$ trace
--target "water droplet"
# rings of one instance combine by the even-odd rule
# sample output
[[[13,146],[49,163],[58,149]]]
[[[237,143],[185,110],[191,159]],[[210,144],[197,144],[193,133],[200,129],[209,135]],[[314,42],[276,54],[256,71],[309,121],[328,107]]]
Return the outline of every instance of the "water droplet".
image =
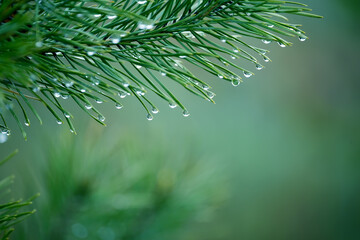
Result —
[[[173,109],[177,107],[177,105],[175,103],[171,102],[170,104],[169,102],[169,107]]]
[[[120,42],[121,38],[119,37],[113,37],[111,40],[112,43],[114,44],[118,44]]]
[[[265,44],[270,44],[272,42],[269,40],[264,39],[261,41]]]
[[[155,107],[153,107],[151,111],[153,111],[151,112],[155,114],[159,113],[159,110]]]
[[[299,40],[303,42],[304,41],[308,38],[304,36],[299,36]]]
[[[43,42],[39,41],[35,43],[35,46],[39,48],[41,48],[43,46]]]
[[[56,121],[58,125],[61,125],[63,122],[60,120],[58,120]]]
[[[163,76],[166,76],[167,74],[165,72],[161,72],[162,77]]]
[[[127,93],[123,92],[119,92],[118,94],[120,98],[125,98],[127,95]]]
[[[86,91],[86,89],[81,89],[80,91],[83,93],[87,92]]]
[[[146,0],[137,0],[137,3],[141,5],[146,3],[148,1]]]
[[[208,90],[210,87],[207,85],[203,84],[202,87],[204,90]]]
[[[70,114],[66,112],[65,111],[64,115],[66,118],[70,118]]]
[[[89,110],[90,109],[92,108],[92,105],[88,104],[87,105],[86,103],[85,108]]]
[[[79,18],[85,17],[84,16],[84,15],[80,13],[79,12],[76,16]]]
[[[248,78],[252,76],[253,74],[250,72],[244,71],[243,73],[246,78]]]
[[[128,83],[123,83],[124,88],[125,87],[129,87],[131,85]]]
[[[282,47],[286,47],[286,45],[284,43],[280,42],[278,42],[279,46]]]
[[[267,26],[270,28],[273,28],[275,26],[271,24]]]
[[[32,90],[34,92],[39,92],[40,91],[40,87],[36,86],[37,87],[33,87]]]
[[[181,55],[180,57],[179,55],[179,58],[184,59],[188,56]]]
[[[260,64],[256,63],[255,67],[256,67],[257,70],[262,70],[263,68],[264,67]]]
[[[0,132],[0,143],[5,143],[8,139],[8,135],[7,134],[2,132],[1,134]]]
[[[96,101],[95,99],[96,103],[100,104],[104,102],[100,99],[96,99]]]
[[[148,118],[146,119],[150,121],[153,120],[153,116],[149,113],[146,118]]]
[[[28,121],[26,121],[24,122],[25,126],[30,126],[30,122]]]
[[[231,56],[231,57],[234,61],[236,58],[236,56]]]
[[[226,43],[226,41],[228,40],[224,39],[219,40],[224,43]]]
[[[140,65],[136,65],[134,66],[138,69],[142,68],[142,66]]]
[[[211,99],[215,97],[215,94],[212,92],[208,91],[207,94],[207,96]]]
[[[270,60],[271,59],[266,56],[264,56],[263,59],[265,62],[269,62]]]
[[[93,51],[88,51],[87,54],[88,56],[92,56],[96,53]]]
[[[138,96],[143,96],[146,94],[140,90],[137,90],[136,93]]]
[[[219,75],[217,76],[221,79],[225,78],[223,77],[225,76]]]
[[[58,98],[62,95],[58,92],[55,92],[53,93],[54,97]]]
[[[66,82],[65,85],[68,89],[69,88],[73,86],[74,82],[70,81],[71,82]]]
[[[102,14],[94,14],[93,16],[97,18],[102,16],[100,15]]]
[[[234,87],[239,86],[241,81],[240,80],[239,78],[235,78],[231,80],[233,81],[231,82]]]
[[[116,109],[120,109],[123,108],[123,105],[122,105],[118,103],[116,103],[115,106]]]
[[[116,18],[118,16],[114,15],[108,15],[107,18],[111,20]]]
[[[238,53],[240,51],[237,49],[233,49],[233,52]]]
[[[99,114],[98,117],[97,117],[99,121],[104,122],[105,121],[105,117],[104,116]]]
[[[190,113],[185,109],[182,114],[183,114],[184,117],[186,117],[190,116]]]
[[[65,100],[69,98],[69,95],[65,95],[67,94],[60,96]]]
[[[154,25],[151,23],[147,23],[139,22],[138,24],[138,28],[142,30],[150,30],[154,28]]]

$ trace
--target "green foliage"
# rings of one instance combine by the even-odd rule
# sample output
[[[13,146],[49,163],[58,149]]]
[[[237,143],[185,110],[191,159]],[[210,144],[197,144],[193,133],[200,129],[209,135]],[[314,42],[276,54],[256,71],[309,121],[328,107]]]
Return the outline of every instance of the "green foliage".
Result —
[[[63,106],[64,100],[70,98],[84,111],[100,124],[104,124],[105,118],[93,104],[105,101],[113,102],[117,109],[122,108],[122,99],[128,95],[135,96],[147,112],[147,117],[150,121],[158,110],[148,97],[156,95],[168,102],[172,108],[179,106],[185,117],[189,115],[187,109],[170,89],[169,82],[173,81],[192,93],[213,103],[214,95],[208,83],[198,78],[190,66],[194,66],[236,86],[240,83],[242,78],[239,73],[243,73],[245,77],[250,77],[254,72],[239,65],[239,59],[250,62],[259,70],[264,68],[258,58],[266,62],[270,61],[265,49],[251,45],[247,42],[246,37],[258,39],[267,43],[276,42],[283,47],[291,45],[284,37],[297,37],[304,41],[306,37],[298,24],[289,23],[285,15],[297,15],[315,17],[305,5],[289,1],[229,0],[204,1],[200,0],[161,0],[157,1],[111,0],[80,1],[40,0],[36,1],[20,0],[1,0],[0,12],[0,87],[2,128],[4,133],[8,131],[6,120],[3,116],[6,111],[13,117],[26,137],[21,118],[25,118],[25,125],[30,125],[29,110],[41,121],[33,102],[39,102],[49,110],[59,124],[66,121],[73,133],[75,130],[71,120],[73,116]],[[20,107],[23,117],[18,117],[18,112],[13,110],[15,105]]]
[[[0,201],[0,239],[3,240],[9,239],[10,234],[14,231],[14,226],[21,221],[26,217],[36,211],[24,211],[23,209],[28,205],[32,204],[32,201],[36,196],[24,201],[20,199],[18,200],[11,200],[6,202]],[[0,180],[0,197],[3,199],[5,195],[8,195],[10,191],[8,188],[11,183],[13,182],[14,176],[10,176]],[[0,161],[0,166],[10,159],[11,157],[17,153],[17,151],[14,152],[4,159]]]
[[[35,182],[43,183],[41,187],[42,198],[38,201],[37,225],[27,226],[24,239],[51,240],[70,239],[93,239],[106,240],[119,239],[130,240],[151,239],[155,240],[164,239],[174,239],[178,232],[184,232],[187,223],[195,219],[207,220],[216,208],[227,196],[223,177],[217,175],[209,159],[199,159],[195,150],[176,154],[169,149],[164,148],[169,145],[157,140],[157,148],[146,147],[146,141],[127,134],[124,139],[109,142],[91,125],[92,131],[88,132],[85,141],[67,134],[52,144],[47,144],[48,153],[42,161],[36,163],[36,176],[43,176]],[[33,220],[28,224],[34,224]]]

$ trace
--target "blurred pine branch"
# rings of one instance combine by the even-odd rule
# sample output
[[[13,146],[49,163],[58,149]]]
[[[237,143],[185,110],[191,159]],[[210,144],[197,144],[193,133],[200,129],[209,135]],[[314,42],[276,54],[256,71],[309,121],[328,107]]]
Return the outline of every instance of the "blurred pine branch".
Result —
[[[255,68],[260,71],[263,67],[261,61],[269,62],[268,51],[262,48],[250,45],[244,37],[259,39],[265,43],[276,42],[282,47],[292,45],[285,37],[296,37],[303,41],[307,38],[300,25],[288,22],[286,15],[297,15],[309,17],[320,17],[310,13],[311,10],[304,5],[296,2],[272,0],[219,0],[213,1],[191,0],[117,0],[113,1],[105,0],[62,1],[58,0],[0,0],[0,127],[3,135],[10,134],[5,113],[14,119],[26,139],[23,120],[26,126],[30,125],[30,114],[34,115],[41,123],[41,119],[34,104],[39,101],[54,116],[58,124],[67,123],[71,131],[76,132],[71,119],[74,116],[63,107],[64,100],[70,99],[97,122],[104,125],[105,118],[95,105],[104,101],[113,102],[117,110],[123,107],[121,99],[129,95],[135,96],[147,112],[147,119],[151,120],[159,111],[148,96],[156,95],[168,102],[171,108],[180,107],[184,116],[189,116],[189,112],[168,86],[169,81],[173,81],[192,93],[211,102],[215,95],[208,84],[188,68],[193,65],[236,86],[242,81],[242,75],[250,78],[254,73],[238,64],[239,58],[253,63]]]
[[[5,240],[9,239],[10,235],[14,230],[14,226],[20,222],[24,220],[24,218],[34,213],[36,210],[29,211],[25,211],[24,208],[29,205],[32,204],[32,200],[37,196],[35,196],[25,201],[21,199],[15,200],[9,200],[5,202],[3,200],[10,192],[9,186],[13,182],[14,176],[10,176],[0,180],[0,195],[1,199],[0,206],[0,239]],[[17,150],[11,154],[7,157],[0,161],[0,166],[1,166],[10,159],[17,153]]]

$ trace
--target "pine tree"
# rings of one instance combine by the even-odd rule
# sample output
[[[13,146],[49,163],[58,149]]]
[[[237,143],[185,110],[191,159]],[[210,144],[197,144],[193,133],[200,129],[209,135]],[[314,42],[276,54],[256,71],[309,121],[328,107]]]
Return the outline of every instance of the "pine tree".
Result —
[[[30,126],[30,113],[42,122],[34,103],[39,102],[54,116],[58,124],[67,123],[74,134],[75,129],[71,120],[74,116],[63,107],[64,99],[70,99],[97,122],[104,125],[105,118],[93,103],[112,102],[118,110],[123,107],[121,99],[129,95],[136,97],[145,110],[149,121],[159,111],[151,99],[156,95],[169,103],[170,108],[181,107],[184,116],[189,116],[189,112],[168,85],[169,81],[173,81],[192,93],[211,102],[215,95],[211,90],[211,86],[188,68],[193,65],[236,86],[242,81],[242,75],[250,78],[254,73],[238,64],[239,59],[252,62],[257,70],[263,69],[262,61],[269,62],[268,51],[261,47],[250,45],[244,37],[250,37],[264,43],[276,42],[282,47],[292,45],[286,37],[296,37],[303,41],[307,38],[300,25],[288,22],[287,15],[297,15],[311,17],[320,17],[310,13],[310,9],[303,4],[289,1],[267,0],[216,0],[212,1],[192,0],[117,0],[113,1],[105,0],[81,1],[65,0],[0,0],[0,124],[2,135],[11,134],[6,122],[10,116],[16,121],[25,139],[26,135],[23,125]]]

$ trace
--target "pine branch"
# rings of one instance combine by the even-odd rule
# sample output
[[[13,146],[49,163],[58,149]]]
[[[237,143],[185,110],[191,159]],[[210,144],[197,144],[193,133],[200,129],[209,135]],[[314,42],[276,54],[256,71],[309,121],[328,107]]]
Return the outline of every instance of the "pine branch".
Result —
[[[2,0],[0,8],[0,89],[2,128],[4,133],[9,132],[3,115],[7,111],[12,115],[26,136],[16,111],[12,110],[16,105],[20,107],[25,119],[25,125],[31,125],[27,113],[28,109],[41,120],[33,104],[34,99],[38,100],[47,108],[60,124],[66,120],[72,132],[75,132],[71,119],[72,115],[62,106],[63,100],[70,98],[100,124],[104,124],[105,117],[95,108],[94,103],[113,102],[118,110],[122,108],[121,99],[129,95],[135,95],[147,113],[148,120],[152,120],[158,109],[147,96],[154,94],[168,102],[171,108],[180,107],[184,116],[190,116],[186,108],[168,86],[168,81],[174,81],[195,95],[212,102],[215,95],[209,85],[188,68],[193,65],[236,86],[242,81],[242,75],[249,77],[254,74],[251,70],[243,68],[236,63],[241,59],[252,62],[257,70],[263,69],[262,60],[269,63],[270,59],[266,54],[268,50],[248,44],[242,37],[249,37],[261,40],[265,43],[276,42],[282,47],[291,45],[285,37],[298,37],[302,42],[307,38],[297,24],[289,23],[285,15],[298,15],[316,18],[305,5],[296,2],[270,0],[266,1],[252,0],[237,1],[221,0],[212,1],[178,0],[142,1],[125,0],[109,1],[105,0],[89,1],[78,1],[42,0],[34,1],[20,0],[16,1]]]

